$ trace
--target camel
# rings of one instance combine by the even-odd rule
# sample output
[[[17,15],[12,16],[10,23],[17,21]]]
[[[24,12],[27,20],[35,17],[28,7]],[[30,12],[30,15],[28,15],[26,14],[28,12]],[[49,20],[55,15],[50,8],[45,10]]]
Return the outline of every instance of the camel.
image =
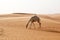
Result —
[[[26,26],[26,29],[31,21],[31,23],[30,27],[33,23],[34,25],[34,22],[40,23],[39,24],[40,29],[41,27],[40,18],[39,17],[35,15],[36,16],[31,17]]]

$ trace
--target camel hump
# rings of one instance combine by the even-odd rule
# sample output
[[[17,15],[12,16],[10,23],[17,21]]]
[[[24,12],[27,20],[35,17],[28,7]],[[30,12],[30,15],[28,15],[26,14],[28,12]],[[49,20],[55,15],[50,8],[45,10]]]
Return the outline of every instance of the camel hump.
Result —
[[[40,18],[38,16],[34,16],[31,18],[38,19]]]
[[[33,22],[38,21],[40,20],[38,16],[33,16],[32,18],[31,16],[31,21],[35,21]]]

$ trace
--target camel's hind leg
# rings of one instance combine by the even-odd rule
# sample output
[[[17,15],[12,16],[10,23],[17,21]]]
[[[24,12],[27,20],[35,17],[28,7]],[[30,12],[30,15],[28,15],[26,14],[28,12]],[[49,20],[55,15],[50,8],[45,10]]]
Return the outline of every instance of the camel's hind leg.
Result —
[[[39,28],[41,28],[41,24],[39,20],[38,22],[39,24]]]

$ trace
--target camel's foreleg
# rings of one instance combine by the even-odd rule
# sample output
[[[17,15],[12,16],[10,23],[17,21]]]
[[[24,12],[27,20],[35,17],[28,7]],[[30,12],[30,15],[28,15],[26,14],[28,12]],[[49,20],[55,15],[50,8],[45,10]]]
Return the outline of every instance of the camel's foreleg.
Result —
[[[30,22],[30,20],[29,20],[26,26],[26,28],[27,28]]]
[[[35,26],[34,22],[33,21],[34,29],[36,29]]]

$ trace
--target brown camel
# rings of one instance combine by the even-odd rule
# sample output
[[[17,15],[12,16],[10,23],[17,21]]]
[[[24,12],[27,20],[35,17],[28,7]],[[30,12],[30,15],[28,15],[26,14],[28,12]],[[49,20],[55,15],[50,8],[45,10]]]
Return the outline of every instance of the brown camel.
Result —
[[[34,21],[35,22],[39,23],[40,29],[41,27],[41,25],[39,17],[35,15],[36,16],[31,17],[26,26],[26,29],[31,21],[31,23],[30,27],[31,26],[33,22],[34,25]]]

